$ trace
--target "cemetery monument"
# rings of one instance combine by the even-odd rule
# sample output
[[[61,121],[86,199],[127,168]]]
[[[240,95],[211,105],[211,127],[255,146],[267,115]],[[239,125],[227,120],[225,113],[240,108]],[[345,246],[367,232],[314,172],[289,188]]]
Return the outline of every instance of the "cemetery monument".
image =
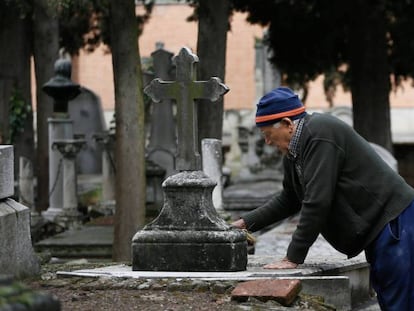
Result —
[[[194,63],[198,62],[198,57],[187,48],[182,48],[177,56],[173,60],[176,66],[176,81],[164,81],[160,79],[155,79],[143,90],[156,102],[171,98],[177,100],[177,133],[178,139],[177,154],[175,160],[175,168],[179,173],[170,176],[163,182],[164,196],[164,206],[156,219],[134,235],[132,242],[132,268],[135,272],[139,270],[162,271],[240,271],[246,269],[247,261],[247,248],[246,235],[243,231],[231,228],[218,215],[212,203],[212,191],[216,184],[201,169],[201,161],[198,147],[196,109],[194,99],[199,98],[216,100],[229,90],[218,78],[213,77],[208,81],[196,81]]]
[[[40,264],[33,250],[30,232],[30,209],[27,207],[15,201],[11,198],[14,194],[14,168],[13,146],[9,145],[1,145],[0,148],[0,244],[0,275],[5,274],[20,278],[36,275],[40,272]]]
[[[63,58],[59,58],[55,63],[55,76],[42,86],[44,92],[54,99],[52,117],[48,119],[49,147],[49,208],[41,214],[49,221],[56,222],[66,228],[71,219],[73,219],[73,210],[67,214],[68,210],[64,208],[64,182],[63,165],[65,161],[67,167],[69,162],[64,160],[64,156],[54,146],[55,141],[69,141],[74,142],[73,121],[69,118],[68,109],[68,102],[78,96],[81,91],[79,85],[71,81],[71,63],[69,59]],[[75,174],[67,171],[66,176]]]

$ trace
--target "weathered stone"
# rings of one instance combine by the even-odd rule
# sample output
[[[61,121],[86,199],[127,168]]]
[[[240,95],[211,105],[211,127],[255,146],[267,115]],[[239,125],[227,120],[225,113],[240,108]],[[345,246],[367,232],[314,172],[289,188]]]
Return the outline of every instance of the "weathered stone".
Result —
[[[78,210],[77,187],[77,178],[75,161],[77,155],[86,142],[84,139],[69,139],[67,140],[55,140],[51,148],[59,150],[63,157],[62,162],[63,170],[62,175],[63,173],[63,208],[60,214],[55,219],[55,221],[64,227],[69,228],[80,224],[80,218],[81,214]]]
[[[86,142],[84,147],[80,151],[77,158],[76,169],[79,174],[100,174],[102,170],[102,158],[103,146],[97,143],[93,138],[93,134],[102,132],[106,130],[106,124],[103,112],[101,101],[98,95],[91,90],[81,86],[79,95],[68,103],[68,112],[71,120],[73,120],[73,131],[75,135],[82,135]]]
[[[182,48],[177,56],[173,57],[173,62],[176,66],[176,81],[164,81],[158,78],[153,80],[143,91],[152,98],[155,103],[165,99],[173,99],[177,100],[177,124],[178,146],[175,167],[177,171],[190,170],[197,170],[201,169],[201,164],[200,155],[198,151],[198,142],[196,116],[196,108],[194,103],[194,99],[208,99],[215,101],[229,90],[227,86],[223,84],[219,78],[213,77],[208,81],[194,81],[195,74],[194,63],[198,62],[198,57],[187,48]]]
[[[212,194],[212,198],[214,207],[218,210],[223,210],[223,189],[222,166],[222,145],[220,140],[216,139],[202,139],[202,158],[203,170],[216,184]]]
[[[32,247],[30,232],[30,210],[24,206],[11,199],[3,199],[0,202],[0,246],[1,253],[0,258],[0,274],[10,274],[17,278],[36,275],[40,272],[40,265]]]
[[[13,163],[14,159],[13,154],[13,146],[9,145],[0,145],[0,170],[1,174],[0,183],[0,199],[11,197],[14,193],[14,172]]]
[[[237,271],[246,269],[247,261],[247,248],[246,235],[243,231],[230,228],[218,215],[212,203],[212,191],[216,185],[201,169],[200,155],[198,151],[197,123],[194,99],[199,98],[209,99],[215,101],[229,89],[216,78],[212,78],[208,81],[195,81],[194,63],[198,61],[198,57],[190,52],[188,48],[183,48],[174,59],[176,66],[176,81],[163,81],[159,79],[155,79],[143,90],[156,102],[169,98],[177,99],[177,117],[178,151],[176,159],[176,169],[181,172],[169,177],[163,182],[164,194],[164,205],[158,217],[151,223],[135,234],[132,241],[132,270],[169,271]]]
[[[231,229],[217,214],[211,200],[211,193],[215,183],[201,171],[185,171],[165,179],[163,184],[165,195],[164,206],[159,216],[142,230],[137,232],[133,239],[132,249],[133,253],[133,270],[168,271],[237,271],[246,269],[247,261],[247,246],[245,233],[241,230]]]
[[[238,284],[231,294],[233,300],[242,301],[246,301],[249,297],[253,297],[262,301],[275,300],[280,303],[286,306],[291,305],[296,298],[299,293],[301,289],[301,284],[300,280],[288,280],[257,280],[249,281]]]
[[[49,145],[49,208],[41,214],[48,220],[53,222],[63,211],[63,157],[58,150],[52,148],[54,141],[66,139],[73,139],[73,121],[66,118],[49,118],[48,121]]]
[[[33,180],[34,182],[33,173],[33,166],[32,162],[28,158],[21,156],[19,159],[19,191],[18,189],[19,197],[19,202],[30,208],[32,213],[35,213],[34,198],[34,193]]]

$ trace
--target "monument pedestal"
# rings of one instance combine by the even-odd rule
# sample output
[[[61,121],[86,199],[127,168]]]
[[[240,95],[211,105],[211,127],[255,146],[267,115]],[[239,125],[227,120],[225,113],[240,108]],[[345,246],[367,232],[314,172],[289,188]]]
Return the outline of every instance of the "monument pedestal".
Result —
[[[137,271],[141,270],[160,271],[239,271],[246,270],[247,260],[247,249],[246,234],[241,230],[231,228],[218,215],[212,203],[212,193],[215,183],[201,171],[184,171],[167,178],[163,184],[165,200],[163,208],[157,218],[143,229],[135,234],[132,241],[132,270]]]

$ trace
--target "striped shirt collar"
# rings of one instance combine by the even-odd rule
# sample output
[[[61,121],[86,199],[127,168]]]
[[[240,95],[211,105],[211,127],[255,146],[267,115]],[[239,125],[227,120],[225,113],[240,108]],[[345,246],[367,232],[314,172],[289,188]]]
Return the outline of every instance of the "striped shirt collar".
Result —
[[[288,147],[288,152],[290,156],[294,159],[296,159],[299,154],[299,141],[302,131],[304,123],[305,118],[301,118],[298,123],[294,135],[293,135]]]

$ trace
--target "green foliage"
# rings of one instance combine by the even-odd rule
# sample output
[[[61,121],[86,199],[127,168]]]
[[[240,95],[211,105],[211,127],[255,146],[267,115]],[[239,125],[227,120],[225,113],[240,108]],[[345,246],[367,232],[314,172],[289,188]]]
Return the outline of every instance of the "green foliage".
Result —
[[[87,51],[92,51],[98,47],[101,43],[111,46],[110,31],[110,0],[60,0],[58,9],[59,13],[60,46],[72,55],[77,54],[79,49],[83,48]],[[144,23],[149,19],[155,0],[140,0],[145,9],[145,14],[137,16],[137,26],[141,32]]]
[[[25,101],[21,93],[18,89],[14,89],[14,90],[10,98],[9,105],[9,138],[8,143],[13,144],[20,133],[24,131],[25,125],[29,116],[31,112],[31,105]]]
[[[5,24],[6,17],[10,14],[10,11],[15,11],[19,12],[19,17],[23,19],[29,14],[30,14],[32,10],[31,1],[29,0],[1,0],[0,3],[0,27],[3,28],[8,28]]]
[[[320,74],[332,75],[332,69],[336,71],[336,78],[329,82],[338,82],[338,77],[345,77],[342,81],[349,81],[348,66],[344,69],[344,64],[348,64],[350,50],[357,47],[349,46],[350,27],[353,22],[354,9],[352,1],[303,0],[231,0],[235,10],[248,13],[248,21],[253,24],[258,24],[268,27],[265,43],[269,49],[271,62],[282,72],[285,84],[304,86]],[[414,1],[410,0],[395,1],[391,0],[372,0],[372,14],[384,12],[386,17],[384,23],[387,27],[388,50],[390,71],[395,75],[394,82],[397,84],[408,77],[414,77],[414,14]]]

